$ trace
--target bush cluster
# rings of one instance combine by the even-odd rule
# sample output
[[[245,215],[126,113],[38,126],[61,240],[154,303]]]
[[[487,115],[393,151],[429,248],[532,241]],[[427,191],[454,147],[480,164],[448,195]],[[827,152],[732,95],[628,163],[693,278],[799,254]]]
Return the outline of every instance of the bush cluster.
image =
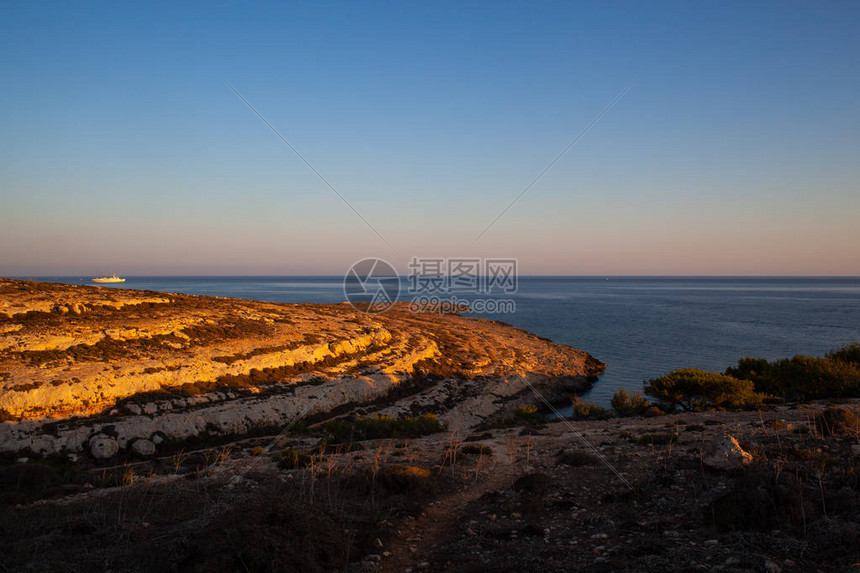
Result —
[[[400,439],[413,438],[444,431],[447,426],[438,420],[434,414],[428,413],[423,415],[399,418],[383,415],[357,418],[351,421],[345,420],[336,420],[329,422],[326,426],[326,430],[332,437],[332,441],[336,443],[345,443],[354,441],[378,439],[396,438]]]
[[[830,352],[823,358],[798,355],[793,357],[770,361],[760,358],[747,357],[740,359],[737,366],[727,369],[726,374],[734,377],[752,381],[756,391],[790,400],[808,400],[828,398],[845,398],[860,397],[860,346],[856,342]]]
[[[646,394],[671,407],[679,407],[687,411],[700,411],[710,408],[743,409],[752,409],[761,405],[765,395],[755,392],[753,381],[740,379],[730,375],[714,373],[695,368],[674,370],[663,376],[649,380],[644,387]]]
[[[763,358],[746,357],[739,360],[737,366],[728,368],[723,374],[709,372],[694,368],[674,370],[664,375],[645,382],[645,393],[665,406],[692,411],[698,411],[711,408],[732,409],[749,409],[759,407],[766,398],[771,397],[784,400],[798,401],[831,398],[860,398],[860,344],[853,342],[830,352],[824,357],[797,356],[770,361]],[[648,411],[647,400],[620,390],[612,399],[613,407],[619,415],[633,415]]]

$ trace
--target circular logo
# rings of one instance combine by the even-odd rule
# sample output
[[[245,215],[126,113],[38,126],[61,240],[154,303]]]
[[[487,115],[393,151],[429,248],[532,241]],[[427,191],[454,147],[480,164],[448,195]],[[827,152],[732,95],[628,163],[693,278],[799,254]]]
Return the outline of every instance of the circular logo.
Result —
[[[392,265],[382,259],[374,258],[367,258],[353,264],[346,274],[344,280],[344,293],[347,299],[356,309],[366,313],[379,314],[388,310],[397,300],[400,290],[400,278]]]

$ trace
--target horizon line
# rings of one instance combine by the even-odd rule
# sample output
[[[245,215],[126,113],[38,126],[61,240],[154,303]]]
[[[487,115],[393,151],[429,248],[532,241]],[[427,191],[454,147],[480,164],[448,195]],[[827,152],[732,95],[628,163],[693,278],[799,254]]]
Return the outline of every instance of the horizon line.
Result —
[[[808,275],[783,275],[721,274],[707,275],[699,274],[605,274],[519,274],[517,278],[665,278],[798,278],[825,278],[860,279],[860,275],[840,275],[830,274]],[[121,276],[126,279],[133,278],[343,278],[345,274],[195,274],[191,275],[175,274],[130,274]],[[20,275],[0,276],[0,279],[26,280],[45,279],[70,279],[91,280],[95,275],[32,275]],[[409,277],[409,274],[399,274],[398,277]],[[477,275],[483,277],[488,275]]]

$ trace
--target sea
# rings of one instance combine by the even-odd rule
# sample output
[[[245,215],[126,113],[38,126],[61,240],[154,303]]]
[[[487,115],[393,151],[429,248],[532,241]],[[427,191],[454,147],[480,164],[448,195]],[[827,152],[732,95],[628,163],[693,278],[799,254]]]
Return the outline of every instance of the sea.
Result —
[[[481,313],[477,316],[503,321],[538,335],[586,351],[607,364],[605,373],[583,398],[605,406],[618,388],[641,392],[643,382],[677,368],[694,367],[721,372],[747,355],[772,359],[800,354],[821,356],[832,349],[860,339],[860,277],[795,278],[735,277],[518,277],[517,293],[498,295],[514,302],[513,312]],[[297,303],[340,303],[346,300],[343,277],[174,277],[139,276],[112,287]],[[92,284],[89,277],[20,277],[75,284]]]

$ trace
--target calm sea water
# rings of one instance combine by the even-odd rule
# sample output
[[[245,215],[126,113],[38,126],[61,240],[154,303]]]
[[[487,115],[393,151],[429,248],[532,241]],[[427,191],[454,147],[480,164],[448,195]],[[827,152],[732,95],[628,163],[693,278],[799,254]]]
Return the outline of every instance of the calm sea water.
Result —
[[[720,372],[743,356],[753,355],[770,359],[797,354],[822,355],[828,350],[860,338],[860,278],[652,278],[520,277],[518,293],[511,296],[516,302],[515,314],[480,315],[506,322],[534,333],[585,350],[608,364],[606,372],[585,398],[605,405],[618,387],[640,391],[643,381],[675,368],[695,366]],[[287,302],[337,303],[345,301],[341,277],[132,277],[118,287]],[[88,278],[40,277],[44,280],[91,285]]]

